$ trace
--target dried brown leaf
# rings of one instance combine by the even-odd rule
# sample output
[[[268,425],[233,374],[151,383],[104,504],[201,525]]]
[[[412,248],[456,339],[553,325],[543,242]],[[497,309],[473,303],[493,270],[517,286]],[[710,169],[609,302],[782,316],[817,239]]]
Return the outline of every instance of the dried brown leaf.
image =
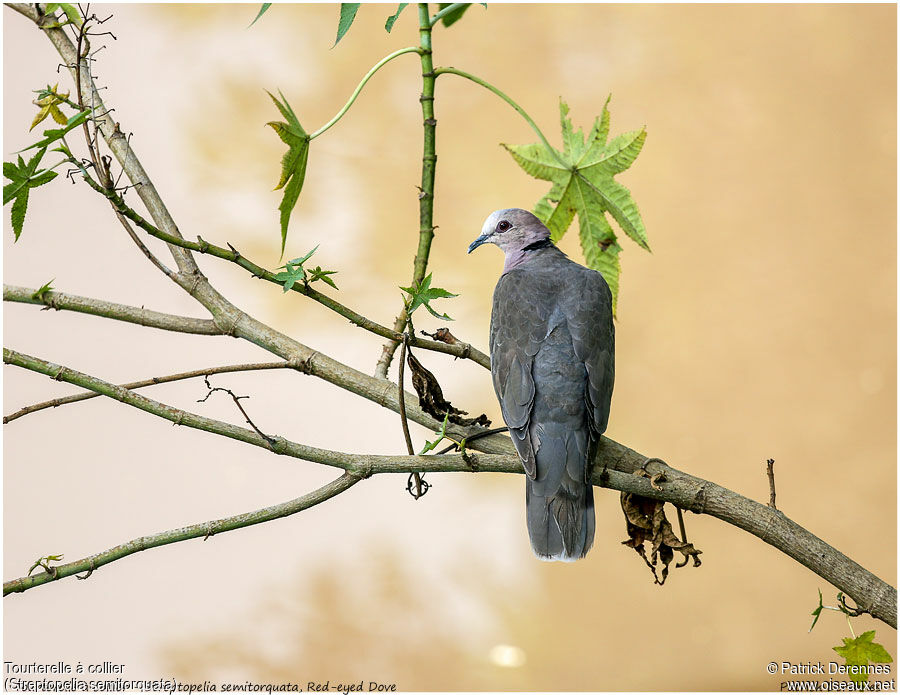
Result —
[[[446,416],[450,422],[463,426],[478,425],[486,427],[492,424],[486,415],[482,414],[475,418],[467,418],[459,417],[468,413],[454,407],[449,401],[445,400],[440,385],[432,373],[424,367],[412,353],[412,351],[407,351],[407,363],[411,371],[413,386],[419,397],[419,404],[426,412],[439,421],[443,421]]]

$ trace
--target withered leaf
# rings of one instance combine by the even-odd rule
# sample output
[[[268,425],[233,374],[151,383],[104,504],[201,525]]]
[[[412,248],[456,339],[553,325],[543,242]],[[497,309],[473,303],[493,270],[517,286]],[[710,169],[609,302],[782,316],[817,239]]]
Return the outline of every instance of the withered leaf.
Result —
[[[691,559],[696,567],[701,565],[700,555],[702,551],[694,548],[693,544],[680,540],[673,531],[671,524],[666,518],[663,501],[623,492],[621,496],[621,502],[626,521],[626,528],[629,538],[621,543],[634,549],[641,557],[653,573],[654,583],[661,585],[665,583],[675,551],[679,551],[684,557],[684,562],[675,566],[681,566]],[[644,546],[645,541],[650,543],[649,558]],[[642,471],[636,471],[637,475],[646,474]]]
[[[446,416],[450,422],[463,426],[478,425],[486,427],[492,423],[483,413],[475,418],[467,418],[459,417],[468,413],[453,406],[449,401],[445,400],[440,386],[434,375],[421,364],[411,351],[407,351],[407,363],[411,371],[413,386],[419,398],[419,404],[426,412],[439,421],[443,421]]]

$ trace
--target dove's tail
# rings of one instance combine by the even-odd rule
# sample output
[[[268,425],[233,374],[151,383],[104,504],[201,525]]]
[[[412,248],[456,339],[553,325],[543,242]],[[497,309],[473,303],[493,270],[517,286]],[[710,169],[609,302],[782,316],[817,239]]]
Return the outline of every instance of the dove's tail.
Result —
[[[549,424],[544,426],[536,458],[536,478],[526,480],[526,513],[528,530],[534,553],[542,560],[573,561],[584,557],[592,545],[595,531],[595,517],[592,484],[586,483],[587,443],[583,432],[567,430],[557,425]]]

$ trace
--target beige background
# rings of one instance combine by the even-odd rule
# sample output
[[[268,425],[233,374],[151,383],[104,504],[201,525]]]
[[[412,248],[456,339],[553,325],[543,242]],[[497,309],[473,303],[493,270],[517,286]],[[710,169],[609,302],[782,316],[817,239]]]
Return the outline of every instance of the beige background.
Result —
[[[646,125],[650,136],[633,169],[622,176],[642,210],[653,254],[623,238],[616,387],[609,436],[758,500],[768,496],[763,462],[776,458],[779,506],[785,513],[889,582],[896,583],[896,6],[889,5],[727,6],[491,5],[434,34],[435,63],[473,71],[513,95],[558,144],[558,96],[568,100],[576,124],[588,127],[610,91],[613,134]],[[105,567],[86,582],[68,580],[4,599],[4,660],[122,662],[129,677],[177,676],[184,680],[387,682],[404,689],[778,689],[764,668],[769,661],[828,661],[848,629],[842,617],[830,612],[807,634],[818,588],[833,605],[836,589],[759,540],[710,518],[688,515],[689,535],[704,552],[702,568],[676,570],[664,588],[654,587],[640,558],[621,545],[624,529],[616,493],[598,493],[597,542],[589,558],[574,565],[544,564],[530,556],[520,477],[434,474],[429,496],[415,504],[404,490],[405,478],[380,476],[317,508],[280,522],[143,553]],[[185,235],[230,243],[265,266],[279,265],[275,184],[282,145],[264,123],[278,116],[263,89],[282,89],[308,131],[328,121],[375,60],[416,40],[415,10],[408,7],[389,36],[382,25],[395,6],[364,6],[348,36],[332,51],[337,6],[277,6],[247,31],[257,6],[119,6],[107,26],[118,38],[99,54],[96,70],[110,104]],[[20,576],[37,556],[62,552],[69,561],[143,534],[245,511],[295,497],[335,476],[334,471],[180,428],[118,404],[97,400],[29,416],[4,427],[4,579]],[[394,320],[414,254],[421,141],[418,61],[405,55],[375,77],[346,118],[312,145],[307,183],[291,225],[288,258],[321,244],[315,261],[338,270],[339,299],[384,324]],[[482,88],[448,75],[438,81],[437,233],[431,263],[436,283],[461,295],[439,306],[454,316],[453,331],[486,350],[491,290],[502,264],[495,248],[464,254],[486,215],[496,207],[533,205],[547,185],[528,178],[497,143],[531,143],[533,134],[515,112]],[[35,287],[53,277],[59,290],[197,316],[203,311],[146,263],[95,194],[61,179],[34,193],[24,234],[15,246],[4,210],[4,281]],[[249,343],[155,332],[96,318],[6,305],[4,344],[117,382],[269,356]],[[213,379],[253,398],[245,402],[261,428],[310,444],[356,452],[403,452],[398,417],[309,376],[269,371]],[[200,259],[212,281],[243,308],[301,341],[365,371],[373,370],[382,343],[314,303],[252,280],[236,266]],[[31,142],[32,90],[57,80],[57,54],[28,21],[4,8],[4,157]],[[500,419],[487,373],[475,365],[422,354],[455,405]],[[4,368],[4,412],[72,389],[14,368]],[[153,387],[150,396],[240,424],[231,402],[217,396],[201,406],[202,382]],[[498,643],[524,650],[524,666],[501,668],[488,657]],[[853,627],[871,630],[896,657],[896,632],[863,617]],[[562,246],[580,260],[572,232]]]

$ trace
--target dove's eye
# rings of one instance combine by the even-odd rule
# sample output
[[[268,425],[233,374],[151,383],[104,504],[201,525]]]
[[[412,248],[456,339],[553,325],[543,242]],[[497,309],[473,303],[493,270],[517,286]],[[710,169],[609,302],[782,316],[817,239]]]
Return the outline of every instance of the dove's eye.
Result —
[[[510,229],[511,225],[508,221],[504,220],[503,220],[498,223],[497,228],[498,231],[503,232],[508,231],[506,230]]]

